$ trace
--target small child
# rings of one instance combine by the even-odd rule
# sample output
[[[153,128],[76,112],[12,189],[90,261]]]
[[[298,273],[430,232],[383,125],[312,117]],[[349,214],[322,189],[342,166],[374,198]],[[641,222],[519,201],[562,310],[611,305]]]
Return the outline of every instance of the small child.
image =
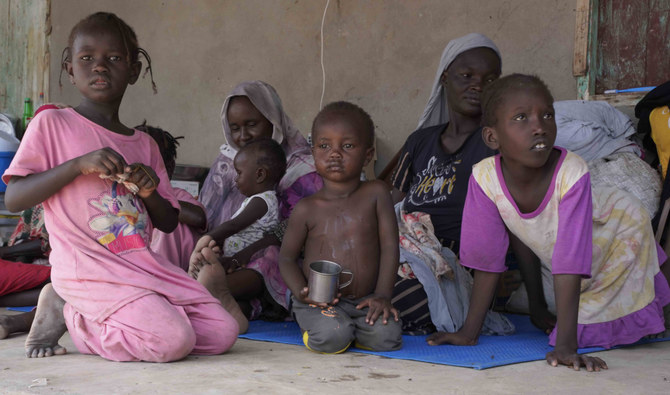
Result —
[[[32,120],[13,161],[2,178],[8,185],[4,200],[8,209],[15,212],[44,202],[45,221],[52,250],[50,256],[52,283],[45,286],[39,297],[35,320],[26,341],[27,357],[41,357],[64,354],[66,350],[57,343],[67,328],[74,344],[81,353],[99,355],[109,360],[166,362],[180,359],[191,353],[211,355],[223,353],[234,344],[238,331],[238,322],[225,308],[235,310],[235,302],[231,297],[224,305],[184,272],[148,248],[152,227],[169,233],[177,226],[179,205],[173,195],[158,147],[148,135],[127,127],[119,120],[119,110],[126,88],[137,81],[142,67],[138,54],[147,54],[139,46],[134,30],[114,14],[98,12],[82,20],[71,30],[62,66],[83,98],[77,107],[44,111]]]
[[[483,319],[493,295],[500,273],[506,270],[504,258],[510,242],[521,243],[533,254],[522,254],[525,266],[547,265],[553,272],[558,323],[548,339],[556,347],[545,356],[551,366],[562,364],[578,370],[584,365],[589,372],[607,369],[606,363],[600,358],[577,354],[577,348],[596,346],[608,348],[618,345],[634,343],[643,337],[664,331],[663,307],[670,302],[668,283],[658,267],[667,258],[655,242],[648,213],[637,199],[618,189],[591,187],[587,164],[579,156],[553,145],[556,137],[553,99],[546,85],[536,77],[514,74],[492,82],[483,95],[483,137],[486,145],[501,152],[474,165],[463,215],[461,256],[462,264],[476,270],[470,308],[464,326],[456,333],[437,333],[428,338],[429,344],[476,345]]]
[[[234,159],[234,167],[237,173],[235,183],[238,190],[247,197],[232,218],[211,230],[199,239],[190,259],[189,274],[207,287],[214,296],[218,298],[218,291],[213,287],[215,283],[225,279],[225,271],[230,273],[239,268],[235,259],[227,259],[251,244],[263,238],[264,234],[275,228],[279,222],[279,209],[276,188],[286,170],[286,158],[282,148],[275,140],[264,139],[249,143],[240,149]],[[217,268],[214,273],[203,274],[201,270],[202,266],[212,263]],[[211,252],[218,252],[223,246],[223,258],[213,256]],[[240,328],[241,333],[247,332],[244,323]],[[261,271],[253,271],[251,275],[262,275]],[[222,264],[224,271],[217,270]],[[203,249],[212,250],[205,253]]]
[[[167,258],[170,262],[188,272],[190,256],[200,235],[206,230],[207,220],[203,205],[185,189],[171,187],[173,193],[178,200],[180,208],[177,227],[172,233],[166,233],[154,228],[151,243],[151,249]],[[146,121],[134,128],[149,134],[157,144],[164,162],[168,178],[172,178],[176,165],[178,140],[183,138],[183,136],[174,137],[168,132],[160,128],[147,125]]]
[[[292,311],[303,333],[303,341],[309,350],[324,353],[343,353],[354,340],[358,347],[379,351],[398,350],[402,345],[401,327],[397,311],[390,303],[399,260],[398,229],[388,187],[381,181],[360,181],[362,168],[373,158],[374,125],[369,115],[361,108],[348,102],[335,102],[324,107],[315,118],[312,128],[312,150],[317,170],[324,180],[324,187],[313,195],[301,200],[292,212],[280,252],[280,271],[292,294]],[[341,296],[330,303],[318,303],[308,299],[309,264],[318,260],[334,261],[353,272],[353,282],[341,291]],[[297,260],[304,246],[304,260],[301,268]]]

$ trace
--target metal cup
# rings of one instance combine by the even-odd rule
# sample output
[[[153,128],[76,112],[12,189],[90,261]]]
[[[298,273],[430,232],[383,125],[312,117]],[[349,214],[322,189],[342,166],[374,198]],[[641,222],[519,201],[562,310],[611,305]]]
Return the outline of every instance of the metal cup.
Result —
[[[336,296],[338,290],[344,288],[352,282],[353,278],[353,273],[349,270],[342,270],[342,267],[337,263],[325,260],[319,260],[310,263],[310,273],[308,283],[309,291],[308,298],[316,302],[323,303],[330,303]],[[339,277],[341,273],[348,274],[352,277],[346,283],[339,285]]]

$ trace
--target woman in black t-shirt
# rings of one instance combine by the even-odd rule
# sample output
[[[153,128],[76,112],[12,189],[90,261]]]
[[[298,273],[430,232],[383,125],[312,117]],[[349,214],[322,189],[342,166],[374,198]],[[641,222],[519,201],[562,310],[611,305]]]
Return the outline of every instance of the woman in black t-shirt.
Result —
[[[481,115],[480,95],[486,85],[499,77],[501,70],[501,60],[495,44],[483,35],[473,33],[450,42],[445,49],[430,99],[419,123],[418,130],[411,134],[402,149],[392,180],[395,202],[405,198],[405,212],[421,211],[430,214],[437,236],[448,248],[451,241],[459,241],[461,216],[472,166],[484,158],[493,155],[494,151],[486,147],[478,132],[480,127]]]
[[[501,59],[499,51],[493,42],[482,34],[472,33],[449,42],[443,52],[429,101],[420,119],[417,130],[409,136],[402,149],[391,180],[393,187],[392,195],[395,203],[405,199],[404,210],[408,212],[421,211],[429,214],[439,240],[457,254],[460,236],[461,218],[472,166],[484,158],[495,154],[483,142],[479,132],[481,116],[480,94],[486,85],[499,77],[501,73]],[[417,279],[404,279],[399,277],[394,294],[393,304],[401,313],[405,332],[424,333],[433,330],[426,301],[426,295]]]

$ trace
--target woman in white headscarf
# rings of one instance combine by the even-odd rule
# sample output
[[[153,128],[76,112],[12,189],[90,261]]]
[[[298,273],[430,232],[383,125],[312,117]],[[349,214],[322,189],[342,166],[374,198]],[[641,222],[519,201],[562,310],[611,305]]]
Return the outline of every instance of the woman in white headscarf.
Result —
[[[480,94],[486,85],[499,77],[501,73],[501,57],[498,49],[492,41],[482,34],[472,33],[449,42],[443,52],[428,102],[420,118],[416,131],[409,136],[400,152],[399,159],[391,179],[394,202],[404,201],[403,210],[409,213],[419,211],[429,214],[437,237],[443,245],[457,254],[460,236],[461,220],[472,165],[495,153],[484,144],[479,132],[481,116]],[[394,304],[401,312],[411,312],[403,316],[404,330],[424,331],[431,325],[430,317],[420,311],[426,311],[425,294],[416,279],[406,279],[396,285]],[[424,293],[413,298],[397,295],[407,295],[415,292]],[[424,308],[417,308],[423,302]]]
[[[485,146],[479,134],[481,115],[480,95],[486,85],[499,77],[501,70],[501,59],[498,49],[490,39],[478,33],[472,33],[451,41],[444,50],[427,105],[419,121],[418,128],[407,140],[401,151],[399,161],[392,179],[396,200],[405,197],[404,209],[408,212],[421,211],[430,214],[437,236],[445,246],[457,248],[460,232],[461,215],[472,165],[495,153]]]
[[[281,221],[286,220],[295,205],[301,198],[311,195],[322,187],[323,181],[316,172],[309,145],[284,111],[280,98],[272,86],[262,81],[242,82],[232,90],[224,102],[221,114],[223,130],[227,142],[220,147],[220,153],[211,167],[200,194],[200,199],[207,213],[208,228],[212,229],[231,218],[246,197],[235,186],[236,171],[233,166],[233,160],[239,148],[253,141],[270,137],[281,145],[287,157],[287,169],[277,188]],[[228,259],[241,269],[228,275],[228,282],[231,292],[249,319],[257,318],[262,309],[266,318],[271,318],[269,310],[275,311],[274,318],[279,318],[285,311],[276,307],[286,308],[286,288],[277,266],[283,226]],[[240,108],[243,113],[240,117]]]

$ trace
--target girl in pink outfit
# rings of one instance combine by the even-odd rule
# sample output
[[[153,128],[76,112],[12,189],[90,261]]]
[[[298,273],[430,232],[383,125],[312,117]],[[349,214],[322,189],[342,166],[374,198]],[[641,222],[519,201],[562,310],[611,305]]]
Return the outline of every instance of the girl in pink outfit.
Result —
[[[26,341],[27,357],[40,357],[66,353],[57,342],[67,328],[79,352],[99,355],[109,360],[166,362],[180,359],[190,354],[210,355],[224,353],[233,345],[240,329],[236,315],[242,315],[231,296],[229,306],[224,306],[212,296],[213,292],[192,279],[182,270],[148,248],[153,228],[170,233],[177,225],[179,204],[172,191],[158,147],[149,135],[126,127],[119,120],[119,107],[127,86],[136,82],[141,70],[140,53],[146,54],[138,45],[134,30],[114,14],[98,12],[80,21],[71,31],[63,65],[71,81],[83,95],[80,104],[74,108],[44,111],[34,118],[12,163],[2,178],[8,185],[4,202],[11,211],[19,211],[44,201],[46,227],[50,230],[52,285],[47,285],[40,295],[35,321]],[[226,292],[219,284],[216,292]]]

